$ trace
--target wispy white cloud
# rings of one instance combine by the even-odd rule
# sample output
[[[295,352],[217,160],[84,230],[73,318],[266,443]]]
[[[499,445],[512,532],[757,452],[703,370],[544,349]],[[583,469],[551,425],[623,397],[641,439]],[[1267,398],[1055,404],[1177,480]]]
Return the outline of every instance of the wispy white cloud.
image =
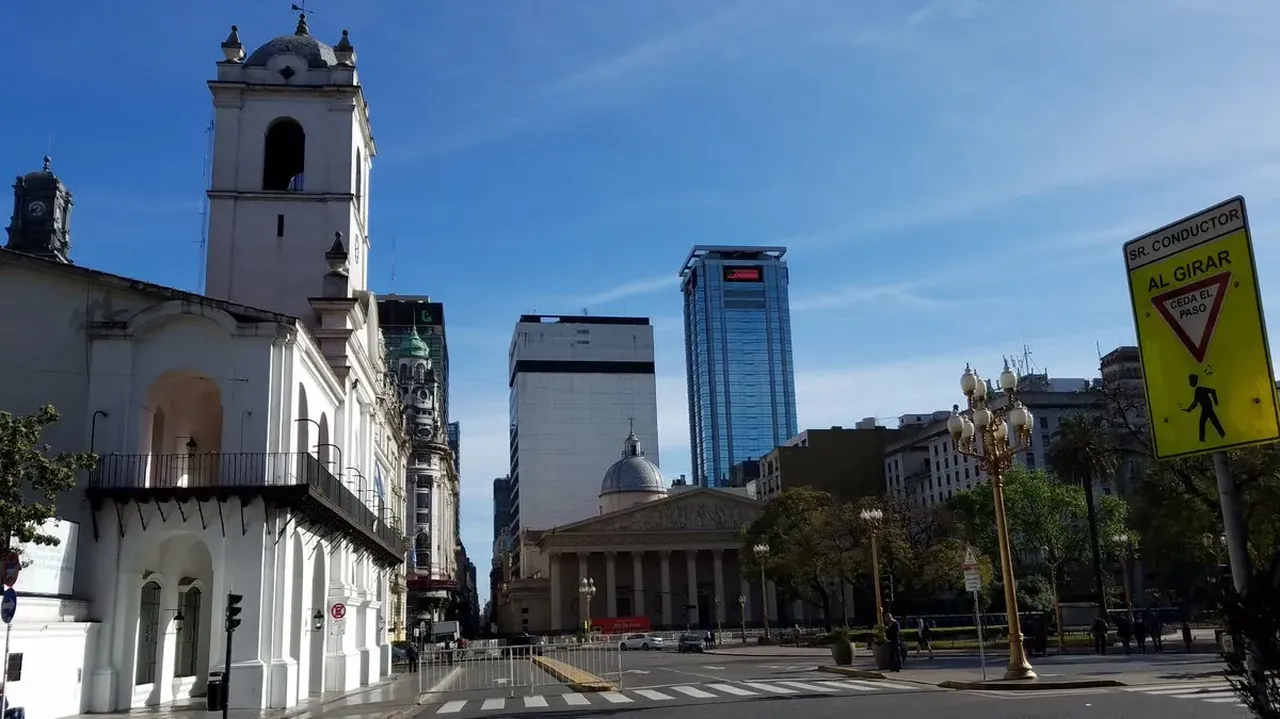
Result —
[[[662,291],[671,291],[678,287],[678,279],[674,272],[656,276],[632,281],[617,285],[612,288],[590,295],[569,300],[568,304],[575,307],[590,308],[611,303],[619,300],[647,295]]]

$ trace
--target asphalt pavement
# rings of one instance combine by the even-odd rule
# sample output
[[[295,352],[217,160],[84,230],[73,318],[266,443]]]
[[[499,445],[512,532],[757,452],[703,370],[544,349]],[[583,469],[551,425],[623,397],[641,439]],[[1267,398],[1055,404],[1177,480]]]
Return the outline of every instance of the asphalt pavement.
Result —
[[[1036,666],[1042,677],[1097,676],[1115,678],[1132,686],[1106,688],[1025,692],[944,690],[930,684],[933,676],[975,672],[977,658],[952,657],[910,661],[908,669],[885,680],[842,677],[816,671],[818,662],[806,657],[679,654],[672,652],[603,652],[569,652],[558,657],[602,677],[609,668],[619,688],[606,692],[574,692],[526,660],[488,662],[428,672],[423,679],[426,693],[416,716],[461,719],[484,717],[531,717],[562,718],[662,712],[663,719],[689,717],[737,719],[777,716],[779,711],[802,711],[807,717],[846,716],[851,711],[927,712],[931,718],[1004,716],[1035,717],[1096,716],[1099,711],[1118,717],[1241,719],[1249,717],[1219,674],[1220,665],[1201,657],[1169,655],[1117,656],[1078,655],[1037,660]],[[996,677],[1003,660],[993,657],[992,675]]]

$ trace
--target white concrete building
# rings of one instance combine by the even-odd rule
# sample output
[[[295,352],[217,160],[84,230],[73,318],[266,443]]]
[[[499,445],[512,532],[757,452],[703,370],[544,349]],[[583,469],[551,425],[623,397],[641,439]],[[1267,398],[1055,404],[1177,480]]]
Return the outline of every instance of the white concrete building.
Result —
[[[404,563],[403,488],[407,443],[394,386],[388,382],[373,296],[366,289],[366,182],[374,145],[347,35],[333,48],[311,37],[303,20],[294,34],[272,40],[246,57],[234,30],[211,88],[217,113],[208,252],[207,297],[68,264],[70,195],[48,168],[19,178],[7,249],[0,252],[0,301],[25,310],[0,315],[0,333],[23,351],[0,353],[0,408],[21,414],[52,403],[65,418],[44,438],[55,449],[96,451],[100,466],[60,503],[60,515],[79,526],[75,580],[51,599],[21,598],[13,650],[44,658],[6,686],[10,697],[32,716],[53,717],[189,701],[204,694],[210,672],[225,669],[224,615],[229,593],[243,596],[243,613],[231,647],[230,706],[243,709],[287,708],[310,696],[356,688],[389,674],[390,582]],[[55,627],[68,644],[51,650],[34,625]]]
[[[659,465],[653,330],[647,318],[525,315],[516,324],[509,352],[512,508],[512,537],[527,529],[551,529],[598,513],[600,471],[617,461],[617,442],[631,431],[649,451],[648,460]]]

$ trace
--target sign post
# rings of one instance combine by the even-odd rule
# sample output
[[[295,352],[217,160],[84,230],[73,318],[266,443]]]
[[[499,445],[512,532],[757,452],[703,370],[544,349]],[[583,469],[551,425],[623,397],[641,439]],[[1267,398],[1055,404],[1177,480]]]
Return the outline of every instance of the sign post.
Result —
[[[1249,567],[1243,517],[1227,460],[1226,450],[1280,440],[1280,412],[1244,198],[1238,196],[1124,244],[1124,253],[1139,347],[1154,450],[1159,460],[1212,453],[1235,589],[1243,595],[1248,589]]]
[[[0,707],[4,707],[5,697],[7,690],[7,676],[10,645],[11,623],[16,612],[17,600],[16,592],[11,585],[5,589],[0,599],[0,619],[5,625],[4,658],[3,670],[5,681],[0,682]]]
[[[962,567],[965,581],[966,591],[971,593],[973,598],[974,615],[978,638],[979,651],[983,680],[987,680],[983,631],[980,613],[980,602],[981,580],[978,561],[974,548],[970,546],[966,550],[965,558]]]

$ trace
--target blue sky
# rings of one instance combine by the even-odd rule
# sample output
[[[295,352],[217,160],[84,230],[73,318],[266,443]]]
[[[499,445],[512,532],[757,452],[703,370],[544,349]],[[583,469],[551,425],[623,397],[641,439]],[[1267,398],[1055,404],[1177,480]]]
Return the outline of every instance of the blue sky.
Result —
[[[1273,45],[1280,7],[1265,0],[702,0],[492,0],[343,3],[313,0],[312,33],[333,43],[346,27],[357,49],[379,151],[371,178],[373,285],[378,292],[426,293],[447,304],[454,416],[463,423],[463,536],[484,577],[491,539],[490,479],[505,472],[507,432],[506,344],[519,313],[647,314],[657,328],[662,470],[671,477],[689,471],[677,272],[690,244],[782,244],[789,247],[800,426],[821,427],[951,406],[965,361],[988,370],[1026,344],[1040,367],[1062,377],[1094,374],[1098,352],[1133,340],[1119,245],[1129,238],[1240,192],[1249,200],[1265,299],[1277,317],[1276,231],[1280,224],[1280,51]],[[83,3],[72,12],[60,5],[23,4],[3,10],[10,52],[10,101],[0,119],[0,165],[12,175],[34,169],[51,144],[55,168],[76,194],[72,253],[78,263],[185,288],[196,289],[209,77],[231,23],[249,47],[294,29],[288,2],[229,0],[215,4]]]

